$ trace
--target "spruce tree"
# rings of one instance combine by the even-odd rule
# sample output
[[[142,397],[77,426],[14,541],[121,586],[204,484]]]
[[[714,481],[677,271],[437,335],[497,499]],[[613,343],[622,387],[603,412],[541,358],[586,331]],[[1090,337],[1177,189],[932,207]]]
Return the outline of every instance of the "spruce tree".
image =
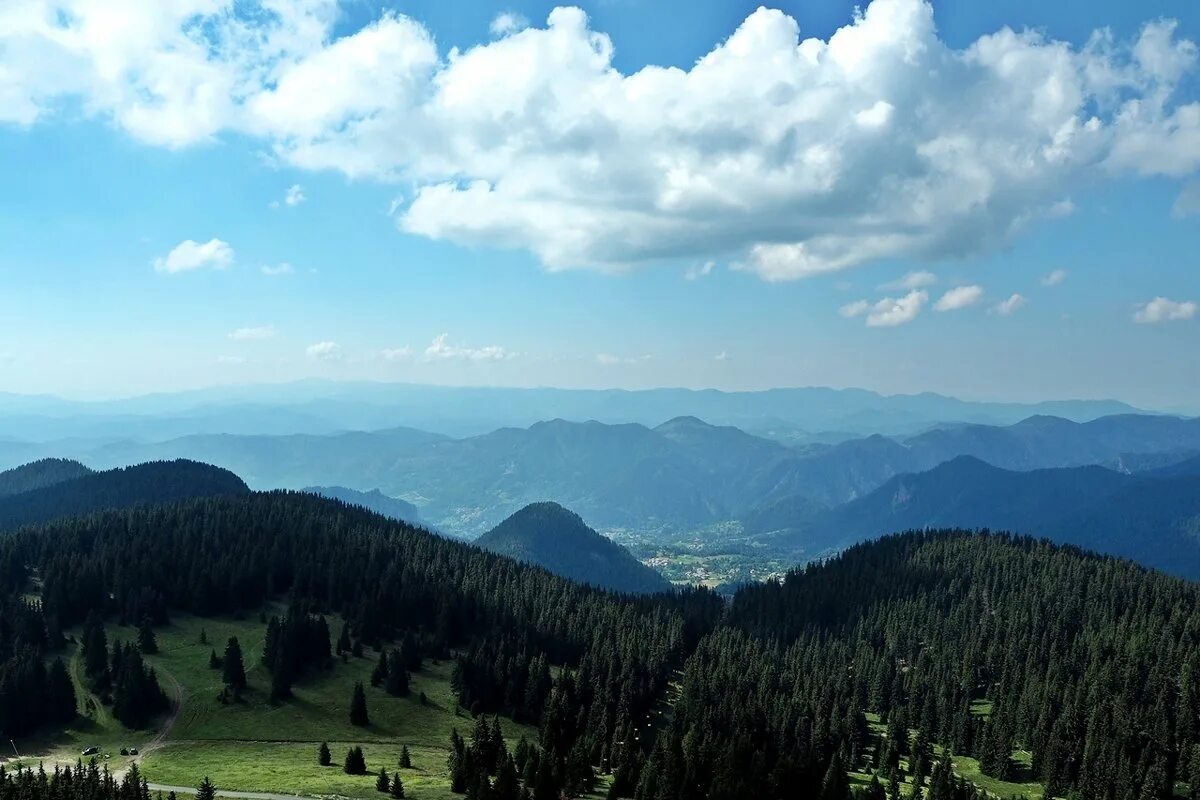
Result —
[[[399,760],[399,767],[402,769],[412,769],[412,764],[410,754],[407,745],[402,745]]]
[[[370,678],[370,682],[373,687],[378,687],[389,674],[389,663],[388,655],[386,650],[381,650],[376,664],[372,671]]]
[[[344,773],[354,775],[364,775],[367,771],[364,753],[360,746],[353,746],[348,751],[344,763]]]
[[[318,764],[321,766],[331,766],[331,754],[327,742],[322,741],[318,749]]]
[[[403,783],[399,774],[395,774],[392,779],[392,783],[390,789],[391,796],[397,800],[403,800],[405,797],[405,792]]]
[[[376,789],[378,792],[385,793],[389,792],[391,786],[391,782],[388,774],[385,768],[381,768],[378,774],[376,785]]]
[[[216,794],[216,788],[207,776],[205,776],[197,789],[196,796],[196,800],[215,800]]]
[[[237,638],[230,637],[225,648],[223,660],[223,683],[233,691],[235,697],[239,696],[247,684],[241,648]]]
[[[158,647],[155,635],[149,619],[145,617],[142,621],[139,627],[137,640],[139,650],[144,654],[154,654],[158,652]]]
[[[362,682],[356,682],[353,691],[349,716],[351,724],[360,727],[366,727],[369,723],[369,719],[364,688]]]

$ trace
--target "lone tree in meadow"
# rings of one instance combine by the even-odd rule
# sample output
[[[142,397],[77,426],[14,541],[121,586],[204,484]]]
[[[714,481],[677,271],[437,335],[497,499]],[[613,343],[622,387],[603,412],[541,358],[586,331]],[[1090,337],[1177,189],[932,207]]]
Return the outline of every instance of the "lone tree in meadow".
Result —
[[[320,766],[331,766],[331,754],[327,742],[322,742],[319,747],[318,752],[318,762]]]
[[[197,800],[215,800],[216,792],[216,788],[206,775],[198,787],[196,794]]]
[[[246,678],[241,648],[237,637],[230,637],[225,648],[223,662],[223,683],[231,689],[235,697],[246,687]]]
[[[376,790],[382,793],[387,793],[390,789],[391,784],[388,773],[385,768],[381,768],[378,775],[376,783]]]
[[[369,723],[369,718],[367,710],[365,692],[362,682],[356,682],[353,692],[350,710],[350,723],[359,727],[366,727]]]
[[[411,757],[407,745],[403,745],[401,751],[399,758],[399,767],[402,769],[411,769],[412,767]]]

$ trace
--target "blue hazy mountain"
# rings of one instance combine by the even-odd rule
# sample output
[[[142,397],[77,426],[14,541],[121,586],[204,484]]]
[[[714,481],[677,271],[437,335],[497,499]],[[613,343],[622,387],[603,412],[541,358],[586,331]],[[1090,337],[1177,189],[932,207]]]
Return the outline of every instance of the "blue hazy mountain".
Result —
[[[256,489],[341,486],[360,491],[378,490],[416,505],[423,519],[448,533],[468,537],[480,535],[523,506],[547,498],[573,509],[601,528],[629,528],[645,531],[691,529],[765,510],[782,501],[829,508],[867,495],[896,475],[923,472],[963,454],[999,467],[1017,470],[1099,464],[1115,467],[1139,460],[1158,466],[1200,450],[1200,421],[1161,416],[1119,415],[1082,423],[1039,415],[1009,426],[945,425],[908,437],[869,436],[833,444],[795,448],[728,426],[714,426],[694,417],[678,417],[657,426],[552,420],[460,439],[405,428],[324,436],[199,435],[159,442],[82,443],[75,449],[55,449],[99,468],[181,457],[229,468]],[[29,455],[29,445],[20,445],[19,455]],[[0,465],[6,446],[0,442]]]
[[[0,473],[0,498],[40,489],[87,475],[92,472],[88,467],[74,460],[57,458],[45,458],[18,466]]]
[[[416,526],[425,526],[418,509],[412,504],[404,500],[384,494],[380,490],[360,491],[340,486],[311,486],[304,488],[306,492],[341,501],[348,504],[362,507],[386,517]]]
[[[960,456],[925,472],[895,476],[875,490],[858,499],[829,510],[783,502],[746,516],[745,527],[752,534],[777,534],[768,538],[778,549],[809,557],[840,549],[856,542],[908,529],[984,528],[1030,534],[1102,553],[1129,558],[1154,568],[1200,580],[1200,464],[1189,462],[1191,468],[1128,475],[1098,465],[1022,471],[1002,469],[970,456]]]
[[[308,380],[286,384],[223,387],[99,402],[79,402],[44,396],[26,396],[0,393],[0,436],[39,441],[68,438],[159,440],[195,434],[328,434],[342,431],[410,427],[461,437],[480,434],[503,427],[525,427],[548,419],[594,420],[611,424],[636,423],[651,427],[678,416],[691,416],[792,442],[824,441],[873,433],[911,434],[936,424],[955,422],[1006,425],[1039,413],[1079,421],[1136,411],[1124,403],[1105,400],[1071,400],[1026,404],[964,401],[938,394],[886,395],[860,389],[792,388],[753,392],[723,392],[715,390],[659,389],[641,391],[447,387],[384,383]]]

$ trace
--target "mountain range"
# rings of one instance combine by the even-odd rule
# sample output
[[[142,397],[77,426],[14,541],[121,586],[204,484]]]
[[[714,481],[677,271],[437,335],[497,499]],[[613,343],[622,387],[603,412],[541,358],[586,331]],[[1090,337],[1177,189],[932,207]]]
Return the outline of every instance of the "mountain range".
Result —
[[[308,380],[274,385],[231,386],[100,401],[74,401],[52,396],[0,393],[0,438],[45,442],[70,438],[151,441],[197,434],[329,434],[353,430],[373,430],[407,426],[458,437],[475,436],[503,427],[525,427],[547,419],[595,420],[609,424],[636,423],[651,427],[677,416],[696,416],[720,425],[731,425],[788,443],[835,441],[871,433],[912,434],[939,423],[954,422],[1006,425],[1036,414],[1053,415],[1077,421],[1138,411],[1127,404],[1106,400],[1073,400],[1027,403],[966,401],[938,394],[886,395],[861,389],[785,388],[751,392],[730,392],[665,388],[639,391],[530,388],[442,387],[410,384]]]
[[[460,439],[408,428],[326,435],[196,435],[154,443],[62,441],[40,445],[0,442],[0,466],[47,456],[71,456],[96,469],[177,457],[206,462],[232,470],[256,489],[337,486],[398,497],[416,506],[422,518],[446,533],[474,539],[529,503],[550,499],[576,511],[601,530],[626,529],[644,532],[689,530],[782,507],[834,507],[867,495],[897,475],[923,472],[964,454],[1001,468],[1023,470],[1099,464],[1120,471],[1164,467],[1200,452],[1200,419],[1124,414],[1079,423],[1056,417],[1034,416],[1008,426],[945,424],[912,436],[886,437],[878,434],[831,444],[789,446],[728,426],[713,425],[694,417],[677,417],[657,426],[552,420]]]
[[[926,472],[896,476],[863,497],[832,509],[791,504],[754,513],[743,520],[746,533],[766,536],[773,546],[794,553],[797,559],[840,550],[853,543],[904,530],[950,528],[1005,530],[1029,534],[1103,553],[1129,558],[1145,565],[1200,580],[1200,458],[1145,473],[1125,474],[1098,465],[1024,471],[1004,470],[971,456],[959,456]]]

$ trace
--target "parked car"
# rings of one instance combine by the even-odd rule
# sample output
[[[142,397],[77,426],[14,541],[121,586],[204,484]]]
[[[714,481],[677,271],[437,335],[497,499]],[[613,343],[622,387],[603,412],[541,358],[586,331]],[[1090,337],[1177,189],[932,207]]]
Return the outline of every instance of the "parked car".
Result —
[[[129,748],[128,753],[128,755],[133,756],[137,756],[139,752],[137,748]]]
[[[100,752],[100,748],[97,746],[90,746],[82,751],[82,756],[90,756],[98,754]]]

